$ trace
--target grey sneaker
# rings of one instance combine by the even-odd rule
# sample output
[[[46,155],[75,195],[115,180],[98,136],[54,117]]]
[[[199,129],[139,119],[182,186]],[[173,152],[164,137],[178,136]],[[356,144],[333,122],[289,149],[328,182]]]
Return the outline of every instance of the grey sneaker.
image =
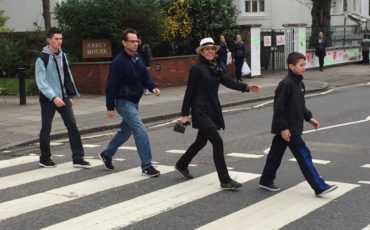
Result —
[[[316,194],[317,197],[321,197],[326,194],[333,191],[339,187],[336,185],[329,185],[328,188],[319,193]]]
[[[272,182],[268,184],[264,184],[260,183],[259,186],[261,188],[265,189],[269,191],[273,191],[275,192],[280,191],[280,187],[277,186],[273,183],[275,182]]]
[[[79,159],[81,160],[73,160],[73,167],[78,168],[90,168],[92,167],[91,164],[83,159]]]
[[[112,163],[112,159],[106,157],[105,155],[105,151],[102,152],[98,155],[101,160],[103,161],[104,165],[104,167],[108,170],[113,170],[114,168],[113,164]]]
[[[189,168],[183,169],[179,168],[176,164],[175,167],[175,169],[186,179],[193,179],[193,177],[190,173],[188,169]]]
[[[49,159],[45,160],[40,160],[39,162],[39,166],[45,168],[52,168],[56,167],[56,165],[53,161],[52,159]]]
[[[222,189],[229,190],[235,190],[240,187],[242,186],[242,184],[234,180],[230,179],[230,181],[226,183],[222,183],[220,184]]]
[[[142,175],[145,175],[151,177],[156,177],[160,175],[160,171],[156,170],[153,166],[150,166],[142,170]]]

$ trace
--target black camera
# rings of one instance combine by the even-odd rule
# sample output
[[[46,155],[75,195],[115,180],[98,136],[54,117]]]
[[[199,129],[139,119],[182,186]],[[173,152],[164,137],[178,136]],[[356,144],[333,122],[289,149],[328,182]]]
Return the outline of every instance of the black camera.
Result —
[[[190,125],[190,122],[185,123],[181,123],[181,121],[177,121],[174,127],[174,130],[175,132],[184,133],[187,125]]]

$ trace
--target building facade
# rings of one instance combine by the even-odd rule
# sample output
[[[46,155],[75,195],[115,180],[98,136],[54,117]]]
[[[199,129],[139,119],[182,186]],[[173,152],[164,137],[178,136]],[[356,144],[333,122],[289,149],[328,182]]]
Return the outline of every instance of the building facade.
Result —
[[[311,0],[278,0],[280,1],[272,0],[233,0],[234,4],[239,10],[239,14],[237,18],[237,25],[256,24],[261,24],[263,29],[273,29],[275,30],[283,28],[283,24],[301,23],[306,24],[310,27],[312,20],[311,14],[312,2]],[[332,0],[331,19],[331,26],[351,26],[360,25],[364,30],[370,17],[370,7],[369,0]]]

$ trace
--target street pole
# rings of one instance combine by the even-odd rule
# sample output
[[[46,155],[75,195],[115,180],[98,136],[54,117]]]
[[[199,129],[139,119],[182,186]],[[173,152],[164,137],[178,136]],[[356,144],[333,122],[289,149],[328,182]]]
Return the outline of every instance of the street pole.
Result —
[[[25,68],[17,68],[18,72],[19,82],[19,89],[20,105],[25,105],[26,103],[26,89],[25,85],[26,73]]]

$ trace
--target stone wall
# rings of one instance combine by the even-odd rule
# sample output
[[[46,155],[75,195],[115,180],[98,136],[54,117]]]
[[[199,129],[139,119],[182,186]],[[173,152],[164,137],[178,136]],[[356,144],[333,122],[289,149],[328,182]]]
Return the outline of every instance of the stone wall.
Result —
[[[188,75],[190,67],[198,61],[198,58],[195,54],[190,56],[167,57],[163,58],[155,58],[152,60],[150,74],[155,82],[159,85],[160,88],[167,87],[184,85],[187,83]],[[105,94],[106,85],[109,69],[110,62],[81,62],[71,64],[71,68],[76,85],[80,93],[95,94]],[[229,65],[229,72],[233,77],[235,72],[234,65]]]

